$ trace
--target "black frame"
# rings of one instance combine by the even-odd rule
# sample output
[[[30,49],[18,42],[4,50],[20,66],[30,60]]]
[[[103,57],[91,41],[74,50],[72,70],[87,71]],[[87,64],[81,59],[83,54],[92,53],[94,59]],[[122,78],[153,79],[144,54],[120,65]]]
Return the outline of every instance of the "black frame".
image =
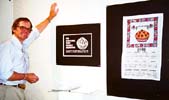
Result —
[[[153,1],[148,1],[132,3],[113,5],[107,6],[107,94],[117,96],[124,97],[137,98],[141,99],[164,100],[168,99],[169,87],[169,58],[169,52],[168,54],[169,48],[169,27],[169,4],[167,1],[157,0],[151,0]],[[159,81],[147,80],[136,80],[122,79],[121,76],[121,65],[122,45],[122,22],[123,16],[141,15],[144,14],[152,14],[155,13],[164,13],[163,33],[162,44],[162,63],[161,76],[161,80]]]
[[[99,67],[100,65],[100,25],[99,23],[95,23],[93,24],[83,24],[71,25],[67,25],[57,26],[56,29],[56,34],[57,32],[56,39],[56,64],[61,65],[73,65],[88,66]],[[90,34],[86,37],[86,40],[88,36],[89,39],[91,37],[91,41],[88,39],[89,43],[89,46],[87,47],[92,47],[87,50],[91,53],[87,54],[86,54],[86,57],[84,57],[85,55],[81,55],[80,56],[75,54],[75,53],[68,56],[69,55],[65,53],[63,54],[64,50],[63,45],[63,36],[66,37],[64,36],[70,35],[70,38],[74,38],[75,40],[84,34],[85,37],[85,33],[89,33]],[[73,35],[74,33],[75,35],[74,37]],[[72,34],[72,37],[71,35]],[[74,45],[75,47],[75,44]],[[77,46],[76,47],[77,49]],[[65,57],[64,55],[65,54]]]

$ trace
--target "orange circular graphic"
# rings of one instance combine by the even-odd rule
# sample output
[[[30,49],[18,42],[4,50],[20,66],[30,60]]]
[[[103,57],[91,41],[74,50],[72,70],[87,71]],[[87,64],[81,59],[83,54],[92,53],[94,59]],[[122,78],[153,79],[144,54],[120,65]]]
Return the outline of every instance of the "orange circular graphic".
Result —
[[[146,42],[148,39],[150,35],[149,32],[146,31],[142,29],[136,33],[135,36],[136,40],[139,42]]]

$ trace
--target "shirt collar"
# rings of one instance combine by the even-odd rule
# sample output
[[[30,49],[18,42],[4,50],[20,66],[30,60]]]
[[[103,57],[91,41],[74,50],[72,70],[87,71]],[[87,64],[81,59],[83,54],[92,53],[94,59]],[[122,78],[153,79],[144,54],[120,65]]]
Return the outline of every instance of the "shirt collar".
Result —
[[[15,35],[12,35],[12,42],[17,48],[22,49],[23,46],[19,40]]]

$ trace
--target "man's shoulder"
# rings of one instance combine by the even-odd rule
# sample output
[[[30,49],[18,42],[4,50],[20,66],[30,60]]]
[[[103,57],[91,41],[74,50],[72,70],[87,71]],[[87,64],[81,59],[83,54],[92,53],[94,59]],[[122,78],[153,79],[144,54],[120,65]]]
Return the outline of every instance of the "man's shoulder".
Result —
[[[11,41],[9,40],[7,40],[0,43],[0,53],[3,52],[8,52],[6,51],[10,50],[11,45]]]

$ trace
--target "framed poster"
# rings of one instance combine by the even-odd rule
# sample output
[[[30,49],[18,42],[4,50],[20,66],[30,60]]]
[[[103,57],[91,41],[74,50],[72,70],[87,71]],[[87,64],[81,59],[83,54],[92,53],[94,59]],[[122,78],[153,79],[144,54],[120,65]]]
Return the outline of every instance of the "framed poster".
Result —
[[[100,66],[100,24],[96,23],[97,24],[87,24],[73,25],[69,25],[57,26],[56,29],[57,34],[56,41],[56,55],[56,63],[60,65],[73,65],[92,66]]]
[[[107,7],[107,94],[110,95],[142,99],[159,99],[157,100],[165,99],[169,99],[168,95],[169,89],[169,73],[168,74],[169,68],[169,52],[168,54],[169,48],[169,33],[169,3],[165,1],[161,1],[151,0],[153,1],[148,1],[131,3],[115,5],[111,5]]]

